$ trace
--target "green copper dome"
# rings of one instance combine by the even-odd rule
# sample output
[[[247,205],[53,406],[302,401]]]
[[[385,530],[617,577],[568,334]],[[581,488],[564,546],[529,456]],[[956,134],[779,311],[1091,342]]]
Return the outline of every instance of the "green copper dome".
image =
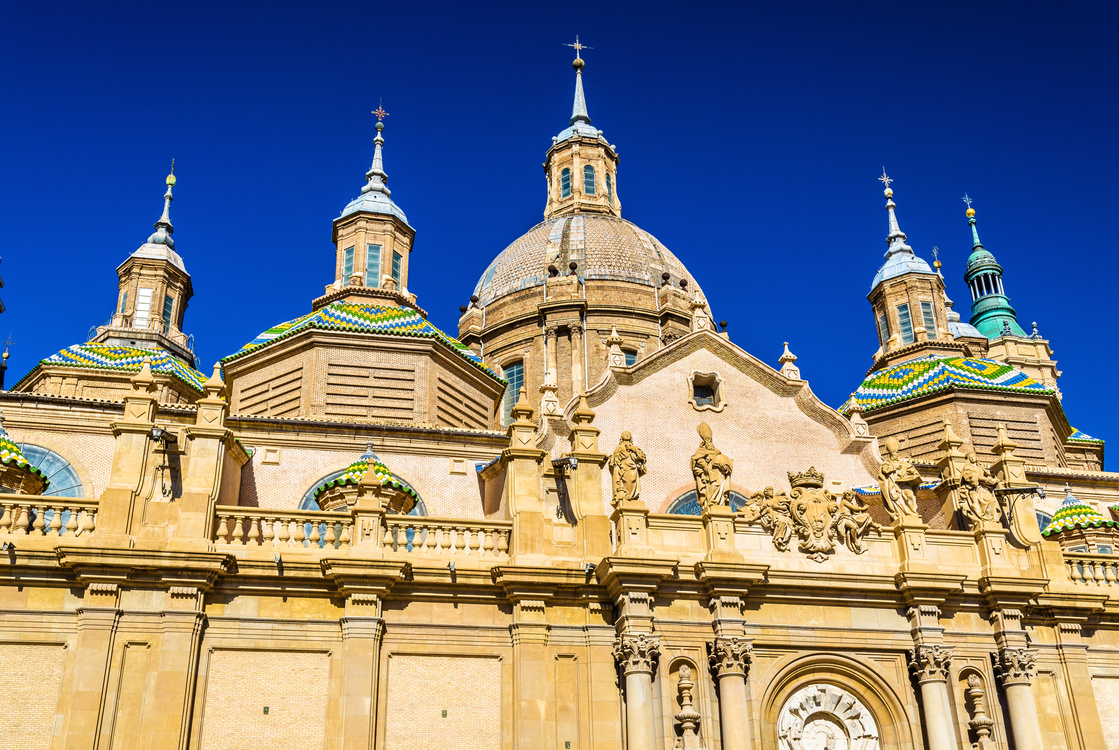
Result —
[[[973,249],[967,260],[965,278],[972,296],[972,312],[970,323],[989,339],[994,339],[1009,335],[1023,337],[1028,336],[1016,320],[1016,312],[1010,304],[1003,287],[1002,275],[1003,270],[992,253],[984,248],[978,236],[974,209],[968,207],[967,214],[973,240]]]

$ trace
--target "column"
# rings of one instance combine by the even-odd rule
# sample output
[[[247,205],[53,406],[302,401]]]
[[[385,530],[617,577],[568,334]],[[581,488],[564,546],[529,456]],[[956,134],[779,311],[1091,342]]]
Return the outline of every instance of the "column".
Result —
[[[359,616],[347,615],[342,620],[343,651],[342,746],[345,750],[373,747],[374,739],[381,638],[383,631],[383,620],[376,616]],[[350,599],[362,598],[361,594],[351,594]]]
[[[952,648],[939,645],[918,645],[915,650],[909,652],[910,659],[909,666],[914,673],[919,686],[924,713],[928,750],[957,750],[958,746],[954,730],[954,723],[950,706],[947,684],[951,660]]]
[[[63,733],[60,746],[68,750],[83,750],[96,747],[100,731],[99,720],[101,716],[102,701],[116,629],[120,616],[117,604],[118,585],[114,583],[92,583],[87,586],[85,600],[78,610],[78,629],[73,658],[67,675],[69,690],[63,689],[56,720],[63,719]]]
[[[546,367],[553,375],[557,373],[557,325],[545,325],[544,329],[546,349]]]
[[[1037,651],[1033,649],[1005,647],[1001,648],[995,661],[996,675],[1002,684],[1006,699],[1007,710],[1010,718],[1011,732],[1016,750],[1044,750],[1041,733],[1031,688],[1031,681],[1036,672],[1035,667]]]
[[[571,348],[571,361],[572,395],[576,396],[584,391],[584,356],[583,337],[584,329],[582,323],[574,323],[569,325]]]
[[[717,638],[710,646],[710,660],[718,685],[721,737],[723,750],[749,750],[753,746],[748,715],[749,711],[746,688],[746,676],[752,650],[752,642],[742,637]]]
[[[614,649],[614,655],[622,670],[625,678],[625,698],[627,727],[627,750],[656,750],[656,732],[653,705],[652,681],[660,651],[659,636],[638,633],[620,635]]]

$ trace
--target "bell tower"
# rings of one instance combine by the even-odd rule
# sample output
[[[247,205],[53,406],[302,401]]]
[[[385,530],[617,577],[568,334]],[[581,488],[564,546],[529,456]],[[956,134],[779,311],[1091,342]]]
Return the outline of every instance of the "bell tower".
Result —
[[[384,118],[389,114],[380,106],[371,113],[377,116],[374,158],[370,169],[366,174],[367,181],[359,196],[349,203],[334,222],[332,239],[335,246],[335,281],[326,287],[325,294],[314,302],[314,310],[334,301],[351,297],[377,297],[381,303],[410,305],[416,298],[407,291],[410,254],[415,234],[404,213],[391,198],[391,192],[387,185],[388,178],[383,166]]]
[[[944,280],[924,260],[918,257],[907,243],[907,237],[898,224],[892,190],[889,186],[892,181],[884,172],[879,179],[884,183],[889,230],[885,262],[875,276],[868,298],[872,305],[880,346],[875,358],[875,368],[888,366],[893,363],[928,353],[928,349],[944,349],[956,354],[964,347],[953,342],[945,304]]]
[[[548,194],[545,212],[545,219],[574,214],[603,214],[615,217],[621,217],[621,207],[617,192],[616,176],[619,159],[615,147],[606,141],[601,130],[592,127],[585,100],[581,73],[585,64],[579,52],[586,46],[580,44],[578,38],[572,46],[577,52],[573,65],[576,74],[576,84],[573,108],[569,126],[552,139],[553,144],[547,153],[543,167],[546,175]]]
[[[181,331],[188,303],[193,293],[191,279],[177,250],[172,235],[174,231],[169,214],[175,180],[173,161],[171,172],[167,177],[163,213],[154,226],[155,230],[144,243],[117,268],[119,287],[116,308],[108,323],[98,328],[91,342],[121,345],[147,349],[164,349],[189,366],[194,366],[194,357],[188,337]]]

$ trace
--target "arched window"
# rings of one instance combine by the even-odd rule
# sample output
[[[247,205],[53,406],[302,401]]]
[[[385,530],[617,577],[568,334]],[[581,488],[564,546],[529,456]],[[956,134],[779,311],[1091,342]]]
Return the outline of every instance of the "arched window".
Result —
[[[299,505],[300,510],[320,511],[320,509],[314,498],[317,489],[327,483],[339,477],[348,470],[349,467],[329,473],[313,482],[303,496]],[[416,516],[427,516],[426,508],[417,491],[416,495],[417,501],[415,506],[409,515]],[[415,491],[411,485],[397,476],[396,480],[406,487]]]
[[[571,196],[571,172],[569,168],[564,168],[560,174],[560,188],[561,198],[565,198]]]
[[[606,174],[606,183],[607,195],[610,205],[613,205],[614,201],[613,184],[611,175],[608,171]]]
[[[596,185],[594,168],[590,165],[586,165],[584,168],[584,194],[589,195],[596,195]]]
[[[507,385],[503,401],[503,425],[508,425],[511,420],[511,411],[518,398],[519,392],[524,383],[524,363],[522,359],[505,365],[502,369],[502,376],[507,381]]]
[[[696,490],[691,490],[672,502],[667,510],[668,514],[697,516],[701,515],[701,510],[698,504]],[[729,501],[731,510],[736,512],[742,509],[747,502],[747,498],[738,492],[729,491]]]
[[[28,461],[42,471],[49,480],[49,486],[43,494],[47,496],[70,497],[84,497],[84,490],[81,480],[76,471],[68,461],[49,449],[32,444],[23,443],[18,445]]]

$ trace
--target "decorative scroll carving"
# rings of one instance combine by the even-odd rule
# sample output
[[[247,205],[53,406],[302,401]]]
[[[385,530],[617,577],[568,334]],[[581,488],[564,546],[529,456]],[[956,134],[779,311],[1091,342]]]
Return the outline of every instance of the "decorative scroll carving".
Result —
[[[973,527],[979,527],[986,523],[999,523],[1002,515],[1002,509],[993,491],[999,483],[984,466],[980,465],[974,452],[967,452],[966,463],[960,468],[959,493],[962,511]]]
[[[822,562],[837,549],[837,542],[844,544],[857,555],[867,551],[861,540],[870,530],[880,528],[871,518],[868,507],[850,489],[839,497],[823,488],[824,476],[812,467],[806,472],[788,475],[792,491],[791,496],[774,492],[772,486],[753,494],[743,510],[742,518],[748,522],[758,521],[767,530],[771,531],[774,545],[779,551],[787,551],[793,532],[797,535],[800,550],[817,562]]]
[[[913,650],[909,651],[909,667],[919,683],[931,681],[946,681],[949,673],[952,655],[952,648],[943,646],[939,645],[922,645]]]
[[[678,733],[676,746],[685,750],[704,750],[698,731],[701,715],[693,706],[692,691],[694,684],[690,667],[685,665],[680,667],[678,674],[678,698],[681,708],[674,716]]]
[[[887,455],[880,468],[878,477],[885,506],[892,519],[896,521],[905,516],[919,516],[916,501],[916,492],[921,482],[921,477],[916,468],[899,453],[900,445],[896,437],[888,437],[884,445]]]
[[[610,458],[609,463],[612,479],[612,503],[616,506],[618,502],[626,500],[636,500],[640,493],[640,477],[646,473],[646,457],[644,452],[633,444],[632,436],[629,431],[624,431],[620,437],[620,441]]]
[[[1036,665],[1037,651],[1029,648],[1002,648],[994,659],[994,666],[996,674],[1004,688],[1016,684],[1029,684],[1032,680],[1036,673]]]
[[[982,687],[982,681],[978,674],[973,673],[967,677],[967,686],[965,690],[966,706],[970,718],[968,725],[977,740],[973,747],[982,750],[995,747],[994,743],[990,738],[995,721],[986,715],[985,698],[985,692]]]
[[[727,504],[728,500],[727,494],[734,461],[726,456],[714,446],[711,428],[704,422],[699,425],[697,430],[701,438],[701,446],[691,458],[691,469],[696,482],[697,500],[702,509],[717,505]]]
[[[797,691],[784,704],[778,718],[778,733],[780,750],[814,750],[821,748],[840,750],[880,750],[879,732],[875,718],[855,695],[837,686],[828,684],[814,684]]]
[[[746,676],[752,656],[753,643],[749,640],[739,637],[718,638],[708,645],[710,663],[713,671],[718,678],[726,675],[739,674]]]
[[[651,675],[655,672],[660,653],[660,644],[659,637],[645,634],[620,635],[613,650],[614,657],[625,675],[644,672]]]

